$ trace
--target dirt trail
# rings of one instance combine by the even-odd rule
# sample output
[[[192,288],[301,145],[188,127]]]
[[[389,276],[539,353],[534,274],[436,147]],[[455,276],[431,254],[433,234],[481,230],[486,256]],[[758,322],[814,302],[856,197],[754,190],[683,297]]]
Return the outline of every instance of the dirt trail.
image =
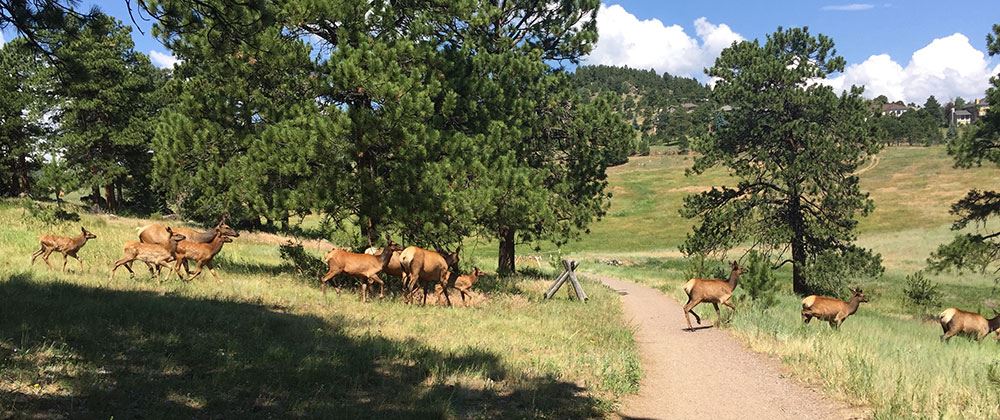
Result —
[[[746,349],[727,333],[714,328],[704,328],[694,332],[683,331],[685,323],[681,305],[654,289],[630,282],[601,277],[602,282],[622,295],[625,315],[635,326],[641,357],[643,376],[638,394],[625,400],[618,416],[628,419],[686,419],[701,418],[724,419],[838,419],[863,417],[857,411],[825,398],[817,392],[785,377],[778,363]],[[715,320],[714,313],[703,320],[703,327]]]

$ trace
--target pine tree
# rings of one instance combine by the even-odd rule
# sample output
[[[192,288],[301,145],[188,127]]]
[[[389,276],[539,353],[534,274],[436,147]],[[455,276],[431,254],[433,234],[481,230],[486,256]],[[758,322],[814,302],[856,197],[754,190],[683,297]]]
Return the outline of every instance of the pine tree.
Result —
[[[857,86],[838,97],[830,87],[809,82],[844,69],[844,59],[836,55],[832,39],[822,35],[814,36],[805,28],[779,29],[762,44],[758,41],[745,41],[724,50],[707,74],[717,79],[712,98],[733,108],[712,134],[695,143],[694,148],[699,153],[690,172],[699,173],[716,166],[725,166],[737,180],[735,187],[721,187],[686,197],[682,215],[701,221],[681,248],[688,254],[719,252],[746,243],[768,255],[784,255],[790,249],[790,257],[779,264],[792,263],[793,289],[802,295],[829,281],[846,277],[878,275],[881,271],[880,257],[853,244],[858,217],[870,213],[874,204],[861,189],[854,171],[881,148],[867,120],[873,114]]]
[[[4,92],[4,100],[0,101],[0,174],[0,196],[15,196],[31,192],[33,187],[31,173],[41,167],[42,153],[38,146],[49,134],[50,128],[42,122],[43,117],[51,108],[51,101],[47,100],[53,87],[51,69],[45,63],[42,57],[23,39],[17,38],[0,48],[0,92]]]

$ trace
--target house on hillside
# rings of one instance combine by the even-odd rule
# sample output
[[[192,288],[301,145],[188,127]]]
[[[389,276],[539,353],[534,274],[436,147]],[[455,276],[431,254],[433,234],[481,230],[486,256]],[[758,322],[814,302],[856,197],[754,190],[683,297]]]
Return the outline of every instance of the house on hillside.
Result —
[[[968,104],[964,109],[970,113],[972,117],[971,122],[974,122],[981,118],[985,116],[989,109],[989,103],[984,99],[975,99],[972,103]]]
[[[686,102],[681,104],[681,107],[688,113],[690,113],[694,111],[694,109],[698,107],[698,105],[690,102]]]
[[[893,103],[887,103],[882,106],[882,115],[889,115],[895,117],[899,117],[904,113],[910,110],[910,107],[901,104]]]
[[[952,115],[952,120],[954,124],[961,125],[965,125],[970,124],[973,120],[973,114],[963,108],[958,110],[953,110]]]

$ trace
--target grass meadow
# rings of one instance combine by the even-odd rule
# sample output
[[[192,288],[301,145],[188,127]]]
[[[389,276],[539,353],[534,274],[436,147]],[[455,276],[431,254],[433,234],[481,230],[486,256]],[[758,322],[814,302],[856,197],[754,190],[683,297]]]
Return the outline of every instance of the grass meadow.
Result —
[[[791,293],[789,268],[778,272],[782,287],[776,306],[765,310],[746,306],[731,316],[724,309],[725,327],[751,349],[778,357],[797,379],[811,384],[840,400],[864,407],[875,418],[1000,418],[1000,344],[992,336],[979,343],[958,336],[946,345],[939,342],[940,326],[930,317],[945,307],[955,306],[987,313],[988,306],[999,300],[998,290],[990,277],[972,273],[947,273],[929,276],[940,285],[942,306],[923,311],[908,305],[903,293],[905,276],[923,268],[930,253],[953,236],[949,206],[971,188],[1000,189],[1000,172],[995,167],[966,170],[952,169],[952,161],[942,147],[886,149],[875,166],[861,174],[863,188],[870,192],[878,208],[860,224],[859,242],[882,254],[887,272],[881,278],[857,282],[871,299],[836,332],[823,323],[801,324],[800,299]],[[594,274],[610,275],[654,286],[682,303],[686,301],[682,288],[688,263],[680,258],[677,248],[692,224],[676,215],[683,195],[725,182],[726,175],[718,170],[699,177],[685,177],[682,170],[691,164],[685,156],[668,155],[639,158],[612,171],[610,178],[616,195],[608,217],[593,228],[594,234],[575,245],[572,253],[584,261],[580,268]],[[707,304],[697,311],[710,322],[715,322],[714,310]],[[605,263],[615,259],[619,267]]]
[[[468,307],[404,306],[398,296],[362,305],[354,289],[323,294],[314,280],[301,278],[281,262],[277,246],[285,239],[271,234],[246,233],[224,248],[218,260],[219,283],[208,274],[188,284],[171,277],[158,284],[142,268],[134,281],[121,269],[114,280],[107,279],[111,262],[120,257],[123,243],[136,237],[136,229],[149,221],[81,213],[82,220],[47,226],[14,201],[0,202],[0,359],[0,417],[132,418],[153,414],[164,417],[238,417],[527,418],[600,417],[612,410],[621,395],[636,391],[640,372],[632,332],[622,324],[620,300],[606,288],[588,287],[593,299],[586,304],[566,300],[564,293],[551,301],[539,300],[549,280],[527,276],[503,280],[488,276],[477,284],[478,298]],[[81,273],[72,259],[67,274],[47,270],[42,260],[28,266],[39,233],[76,234],[81,224],[99,236],[79,252],[87,264]],[[319,257],[326,249],[308,241],[308,251]],[[58,268],[62,257],[54,253],[51,260]]]

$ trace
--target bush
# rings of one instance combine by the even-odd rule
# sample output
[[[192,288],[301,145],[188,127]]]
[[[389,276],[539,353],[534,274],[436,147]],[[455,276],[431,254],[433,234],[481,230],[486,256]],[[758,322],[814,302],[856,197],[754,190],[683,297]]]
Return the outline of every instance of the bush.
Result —
[[[30,200],[23,200],[23,206],[29,215],[47,225],[55,225],[64,222],[76,222],[80,221],[80,217],[78,213],[73,212],[69,212],[60,207],[40,203]]]
[[[704,253],[696,253],[687,258],[687,266],[684,271],[684,279],[699,278],[717,278],[724,279],[728,278],[728,272],[723,269],[720,262],[711,260]]]
[[[745,293],[745,297],[761,308],[767,308],[773,306],[776,302],[776,293],[778,288],[778,284],[769,260],[755,251],[750,253],[746,269],[740,280],[739,287],[741,287]]]
[[[927,278],[921,270],[912,274],[906,276],[904,292],[909,303],[923,311],[940,304],[940,296],[939,285]]]
[[[310,280],[320,278],[326,273],[327,267],[324,261],[305,251],[301,243],[294,243],[290,241],[279,246],[279,252],[282,259],[294,272]]]

